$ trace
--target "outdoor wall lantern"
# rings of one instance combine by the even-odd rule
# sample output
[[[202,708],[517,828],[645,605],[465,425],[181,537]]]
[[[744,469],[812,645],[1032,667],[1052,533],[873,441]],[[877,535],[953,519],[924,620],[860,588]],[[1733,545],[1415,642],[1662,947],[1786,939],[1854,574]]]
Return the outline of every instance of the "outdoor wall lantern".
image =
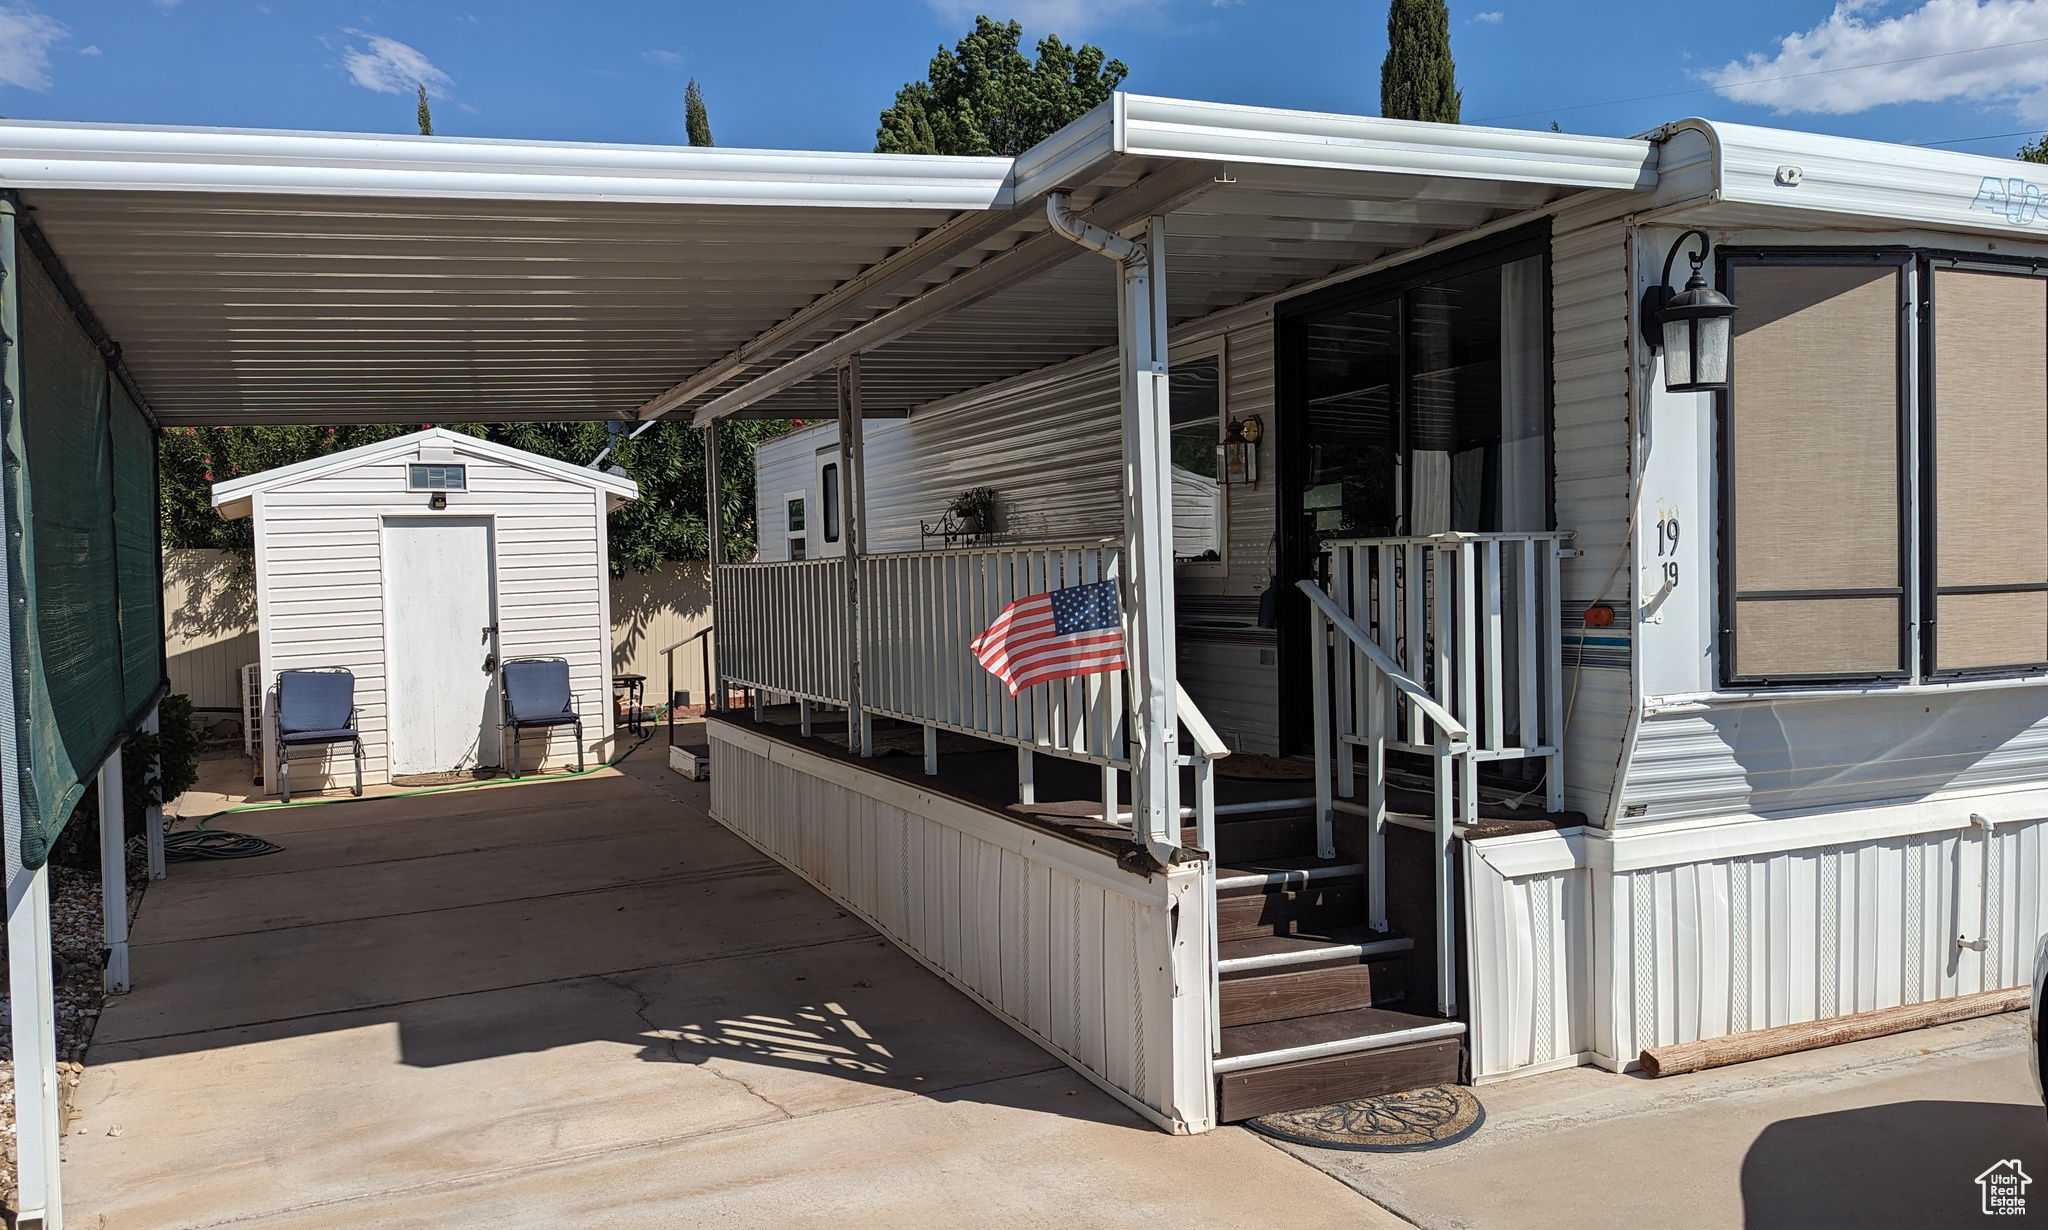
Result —
[[[1256,487],[1259,477],[1257,445],[1263,434],[1262,420],[1255,415],[1228,423],[1224,441],[1218,446],[1222,464],[1220,468],[1223,482],[1228,485],[1242,485]]]
[[[1640,314],[1643,335],[1652,348],[1664,348],[1664,381],[1667,392],[1722,392],[1729,387],[1731,319],[1737,308],[1728,298],[1707,285],[1701,271],[1712,245],[1704,232],[1694,229],[1683,233],[1667,255],[1659,282],[1644,291]],[[1668,288],[1673,260],[1689,238],[1698,237],[1699,247],[1687,254],[1693,268],[1685,289],[1673,295]]]

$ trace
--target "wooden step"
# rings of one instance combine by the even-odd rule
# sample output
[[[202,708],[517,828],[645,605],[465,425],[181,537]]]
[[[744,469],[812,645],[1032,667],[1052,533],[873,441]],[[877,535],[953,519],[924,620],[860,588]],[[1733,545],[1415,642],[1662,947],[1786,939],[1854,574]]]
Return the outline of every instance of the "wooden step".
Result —
[[[1218,1075],[1218,1121],[1235,1122],[1263,1115],[1456,1082],[1461,1078],[1463,1039],[1454,1035],[1401,1043],[1368,1050],[1226,1073]]]
[[[1230,941],[1262,935],[1322,935],[1331,930],[1355,925],[1363,916],[1366,898],[1361,878],[1313,881],[1298,889],[1279,889],[1217,898],[1217,933],[1219,941]]]
[[[1304,812],[1290,814],[1253,816],[1240,819],[1219,816],[1217,826],[1217,854],[1220,862],[1226,863],[1295,856],[1315,851],[1316,845],[1315,821],[1311,814]],[[1193,848],[1197,842],[1197,830],[1189,824],[1183,828],[1182,844]]]
[[[1283,935],[1266,934],[1219,942],[1218,974],[1224,981],[1282,971],[1294,972],[1359,964],[1366,961],[1389,958],[1412,951],[1415,943],[1408,937],[1374,932],[1365,927],[1344,927],[1318,933]]]
[[[1385,1007],[1403,1001],[1406,963],[1400,956],[1373,961],[1295,971],[1286,969],[1224,980],[1219,983],[1221,1020],[1224,1028],[1369,1007]]]

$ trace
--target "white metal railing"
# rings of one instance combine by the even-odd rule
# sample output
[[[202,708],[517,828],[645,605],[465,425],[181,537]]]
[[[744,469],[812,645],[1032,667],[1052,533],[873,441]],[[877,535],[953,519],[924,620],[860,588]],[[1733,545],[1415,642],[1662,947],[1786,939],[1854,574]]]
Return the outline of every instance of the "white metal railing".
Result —
[[[745,687],[838,706],[847,705],[851,694],[851,613],[846,586],[846,563],[842,557],[813,560],[722,565],[717,569],[715,625],[719,630],[718,669],[722,679]]]
[[[1333,858],[1332,812],[1364,815],[1369,822],[1368,911],[1374,929],[1387,929],[1384,839],[1388,750],[1429,756],[1433,802],[1440,1012],[1455,1014],[1453,863],[1455,824],[1477,821],[1479,762],[1542,758],[1547,810],[1562,809],[1562,714],[1559,562],[1568,531],[1343,540],[1324,544],[1330,556],[1329,589],[1300,582],[1311,601],[1314,654],[1319,848]],[[1367,802],[1354,804],[1357,748],[1366,750]]]
[[[1117,545],[1106,543],[989,547],[872,555],[861,557],[862,707],[867,712],[1111,767],[1127,768],[1123,674],[1103,674],[1036,685],[1012,697],[1004,684],[975,661],[968,646],[1011,601],[1037,593],[1119,577]]]
[[[1215,763],[1231,753],[1181,684],[1176,679],[1177,711],[1181,725],[1188,731],[1193,751],[1182,757],[1182,763],[1193,767],[1195,791],[1193,814],[1196,830],[1196,845],[1206,856],[1203,862],[1203,889],[1207,918],[1207,965],[1210,979],[1209,1018],[1212,1052],[1222,1052],[1220,997],[1220,951],[1217,912],[1217,874]]]

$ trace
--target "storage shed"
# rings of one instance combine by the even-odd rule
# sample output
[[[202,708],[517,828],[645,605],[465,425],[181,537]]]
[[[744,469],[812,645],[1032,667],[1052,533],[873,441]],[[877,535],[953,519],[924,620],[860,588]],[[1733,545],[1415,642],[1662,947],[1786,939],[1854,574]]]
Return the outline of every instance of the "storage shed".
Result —
[[[276,685],[279,671],[342,666],[353,673],[366,783],[403,782],[503,764],[496,666],[506,658],[566,658],[589,759],[602,760],[612,735],[610,614],[606,569],[608,512],[637,497],[633,481],[442,429],[431,429],[215,485],[212,503],[226,518],[254,518],[254,566],[264,698],[264,782],[276,792]],[[296,753],[292,765],[295,791],[353,781],[352,749],[338,744],[325,757]],[[526,770],[577,762],[573,733],[567,726],[527,734],[523,755]]]

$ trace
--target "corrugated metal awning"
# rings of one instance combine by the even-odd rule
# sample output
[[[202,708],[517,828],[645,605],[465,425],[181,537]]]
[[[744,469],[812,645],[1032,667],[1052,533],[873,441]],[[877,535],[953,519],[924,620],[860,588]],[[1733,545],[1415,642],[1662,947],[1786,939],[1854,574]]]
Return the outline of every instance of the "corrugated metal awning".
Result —
[[[453,139],[0,123],[0,184],[17,191],[165,424],[643,418],[669,413],[813,416],[832,408],[826,372],[845,353],[863,353],[867,406],[886,414],[1114,343],[1113,270],[1046,230],[1042,198],[1056,188],[1111,228],[1169,213],[1168,285],[1177,321],[1315,280],[1576,192],[1641,188],[1656,180],[1650,143],[1316,115],[1121,95],[1016,160],[608,146]]]

